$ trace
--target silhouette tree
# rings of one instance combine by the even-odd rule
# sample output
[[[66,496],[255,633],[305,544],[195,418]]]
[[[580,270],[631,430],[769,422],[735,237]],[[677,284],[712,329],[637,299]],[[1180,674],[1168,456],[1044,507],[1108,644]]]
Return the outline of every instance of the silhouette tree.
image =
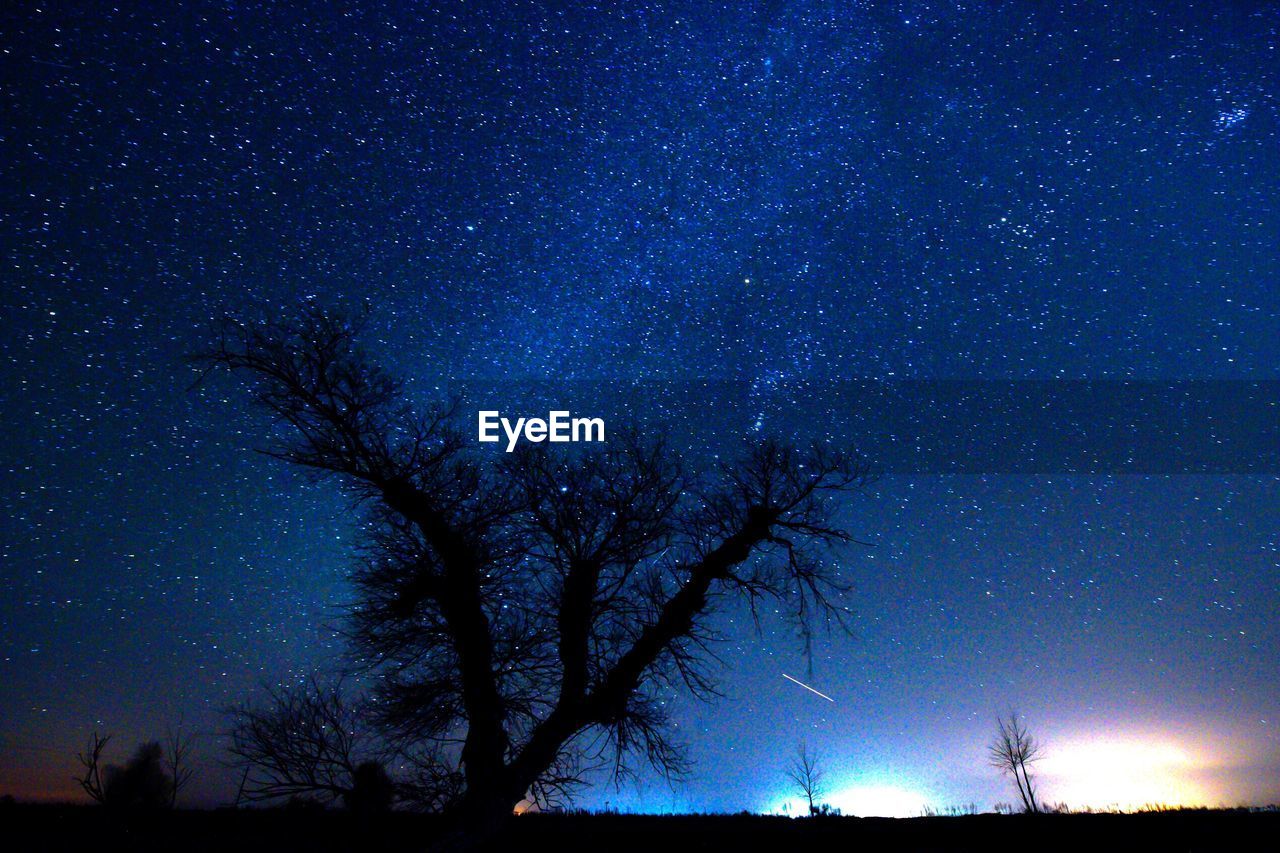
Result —
[[[346,700],[340,684],[326,685],[314,678],[300,685],[270,689],[266,702],[259,705],[244,704],[232,710],[233,721],[229,736],[233,763],[245,769],[238,798],[249,802],[296,798],[325,802],[342,801],[366,811],[375,810],[371,804],[382,796],[378,790],[387,775],[382,763],[388,752],[370,731],[360,708]]]
[[[74,777],[88,796],[96,802],[112,806],[141,807],[153,808],[162,807],[175,808],[179,793],[186,787],[194,772],[190,757],[193,738],[179,729],[169,731],[164,747],[158,741],[140,744],[131,760],[123,767],[103,765],[103,753],[111,739],[110,735],[103,736],[96,732],[91,733],[86,749],[76,755],[83,769],[81,774]]]
[[[820,812],[816,801],[825,793],[824,771],[821,767],[819,757],[809,751],[806,744],[802,743],[797,747],[797,753],[787,771],[788,776],[807,800],[809,813],[812,817]]]
[[[170,808],[176,808],[178,797],[191,780],[195,769],[191,762],[191,752],[194,739],[192,735],[186,733],[179,727],[168,732],[165,743],[164,768],[170,780],[169,801]]]
[[[558,455],[542,448],[495,455],[453,426],[457,403],[417,413],[407,404],[401,384],[373,365],[356,343],[361,323],[308,306],[297,318],[221,326],[203,365],[228,369],[248,380],[254,401],[277,423],[264,453],[338,481],[363,512],[352,633],[358,655],[377,676],[377,721],[389,735],[429,756],[452,756],[438,776],[462,782],[450,807],[472,830],[493,826],[527,795],[542,802],[570,791],[595,766],[625,775],[643,761],[674,777],[688,767],[683,749],[673,740],[660,694],[680,686],[705,699],[717,694],[711,674],[712,616],[731,601],[782,604],[806,631],[817,621],[844,626],[836,596],[846,587],[825,548],[853,540],[831,520],[833,498],[856,489],[868,479],[865,463],[818,446],[806,453],[771,441],[754,445],[738,461],[694,477],[662,442],[614,432],[602,451]]]
[[[1016,712],[1010,711],[1007,717],[997,717],[998,731],[988,749],[990,763],[999,770],[1012,776],[1026,812],[1037,813],[1042,810],[1036,798],[1034,780],[1028,766],[1041,758],[1041,746],[1030,734],[1025,723]]]
[[[96,731],[91,734],[86,748],[83,752],[77,753],[77,759],[82,767],[82,773],[74,778],[89,797],[98,803],[103,803],[105,799],[103,780],[103,767],[102,758],[104,750],[111,739],[111,735],[102,736]]]
[[[391,808],[396,792],[396,786],[383,764],[376,761],[365,761],[357,766],[352,775],[352,783],[350,789],[343,794],[344,803],[349,810],[361,814],[374,814],[387,811]]]
[[[173,801],[173,779],[165,770],[164,752],[160,742],[153,741],[139,745],[132,758],[122,767],[111,765],[107,767],[103,776],[103,802],[110,807],[155,809],[170,807]]]

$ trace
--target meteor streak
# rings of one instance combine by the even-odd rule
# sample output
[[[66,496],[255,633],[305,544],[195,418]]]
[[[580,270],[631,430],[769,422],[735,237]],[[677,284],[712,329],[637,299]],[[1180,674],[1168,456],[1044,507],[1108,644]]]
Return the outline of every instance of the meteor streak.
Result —
[[[785,673],[781,673],[783,677],[788,680],[817,695],[825,699],[830,702],[835,703],[835,700],[831,697],[817,690]]]

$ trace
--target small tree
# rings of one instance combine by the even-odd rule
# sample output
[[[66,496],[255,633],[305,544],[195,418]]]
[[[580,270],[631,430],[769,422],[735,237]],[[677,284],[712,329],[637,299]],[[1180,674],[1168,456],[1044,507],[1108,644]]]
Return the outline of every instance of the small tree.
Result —
[[[989,759],[992,766],[1012,776],[1026,812],[1038,814],[1041,810],[1036,798],[1034,781],[1028,766],[1041,758],[1041,745],[1030,734],[1026,726],[1017,713],[1010,711],[1007,717],[997,717],[998,731],[989,748]]]
[[[153,741],[139,745],[132,758],[122,767],[111,765],[106,768],[102,786],[103,802],[114,807],[155,809],[169,807],[173,800],[173,779],[166,771],[163,747],[159,742]]]
[[[77,758],[83,769],[82,774],[74,777],[88,796],[97,803],[104,803],[105,797],[102,776],[102,755],[107,745],[111,739],[111,735],[102,736],[96,731],[91,734],[86,748],[83,752],[77,753]]]
[[[809,752],[806,744],[802,743],[797,747],[797,753],[787,771],[788,776],[807,800],[809,813],[812,817],[820,812],[816,801],[826,792],[825,775],[817,755]]]
[[[236,766],[244,767],[240,798],[247,801],[285,800],[301,797],[323,802],[341,801],[360,810],[373,810],[372,803],[385,799],[389,807],[391,796],[385,792],[392,784],[383,766],[388,753],[369,735],[361,711],[344,696],[340,684],[326,685],[314,678],[298,686],[271,689],[265,703],[259,705],[245,704],[233,709],[230,750]]]
[[[179,728],[168,731],[165,744],[164,765],[170,780],[169,801],[170,808],[175,808],[179,794],[186,788],[194,773],[194,767],[191,762],[190,755],[194,738]]]
[[[73,777],[90,798],[99,804],[174,808],[179,794],[189,783],[194,773],[190,755],[194,738],[180,729],[170,730],[163,746],[158,742],[140,744],[133,758],[124,767],[104,766],[104,751],[112,736],[91,732],[85,751],[77,753],[77,759],[83,769],[81,774]]]
[[[376,814],[390,810],[396,795],[396,785],[384,766],[379,762],[370,760],[362,763],[356,767],[352,777],[350,789],[343,794],[343,800],[348,810],[361,814]]]

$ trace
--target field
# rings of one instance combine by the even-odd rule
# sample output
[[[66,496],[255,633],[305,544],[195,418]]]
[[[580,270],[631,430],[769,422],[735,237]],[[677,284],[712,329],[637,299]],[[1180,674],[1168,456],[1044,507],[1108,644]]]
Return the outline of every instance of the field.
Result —
[[[1228,810],[1181,810],[1128,814],[982,815],[925,817],[902,819],[841,817],[799,819],[751,815],[670,816],[549,814],[520,816],[481,849],[511,850],[700,851],[776,850],[791,853],[802,851],[997,850],[1038,851],[1043,849],[1216,851],[1227,850],[1272,850],[1280,831],[1280,811],[1232,809]],[[0,810],[0,843],[10,850],[141,851],[304,851],[308,852],[430,850],[441,836],[442,824],[428,816],[395,813],[365,820],[344,813],[300,810],[182,811],[140,815],[112,814],[96,807],[10,804]]]

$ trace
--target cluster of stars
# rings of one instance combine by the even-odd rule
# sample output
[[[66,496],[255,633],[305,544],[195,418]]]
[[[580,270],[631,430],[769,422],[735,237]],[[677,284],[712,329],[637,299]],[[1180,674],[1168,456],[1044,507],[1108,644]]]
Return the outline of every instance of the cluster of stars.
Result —
[[[305,300],[372,308],[367,343],[424,403],[463,383],[600,379],[621,389],[621,413],[657,415],[692,446],[796,427],[777,398],[839,379],[1275,378],[1280,113],[1275,10],[1220,3],[1189,12],[1130,4],[729,4],[597,3],[574,6],[473,2],[334,9],[330,4],[239,5],[203,10],[119,7],[91,17],[53,5],[13,13],[1,45],[5,188],[0,403],[8,416],[0,507],[7,592],[0,602],[0,740],[56,745],[36,772],[0,766],[0,788],[64,784],[74,745],[97,723],[144,738],[180,715],[208,730],[259,682],[293,679],[337,657],[353,523],[340,496],[256,455],[263,424],[242,417],[243,399],[218,383],[199,385],[185,360],[225,313],[287,314]],[[1198,708],[1189,724],[1238,726],[1262,760],[1280,766],[1274,694],[1277,481],[1263,477],[895,477],[882,479],[850,511],[876,547],[843,556],[856,586],[854,635],[816,640],[815,683],[843,703],[814,709],[773,682],[780,667],[806,672],[787,629],[729,613],[728,700],[711,710],[671,697],[697,756],[726,774],[694,777],[687,808],[767,808],[779,780],[758,778],[799,728],[850,765],[902,772],[954,802],[991,798],[980,756],[991,712],[1013,701],[1067,731],[1092,725],[1117,706],[1155,723],[1174,706]],[[674,381],[712,396],[728,432],[646,393],[650,381]],[[647,788],[628,796],[631,807],[657,808],[664,795]]]

